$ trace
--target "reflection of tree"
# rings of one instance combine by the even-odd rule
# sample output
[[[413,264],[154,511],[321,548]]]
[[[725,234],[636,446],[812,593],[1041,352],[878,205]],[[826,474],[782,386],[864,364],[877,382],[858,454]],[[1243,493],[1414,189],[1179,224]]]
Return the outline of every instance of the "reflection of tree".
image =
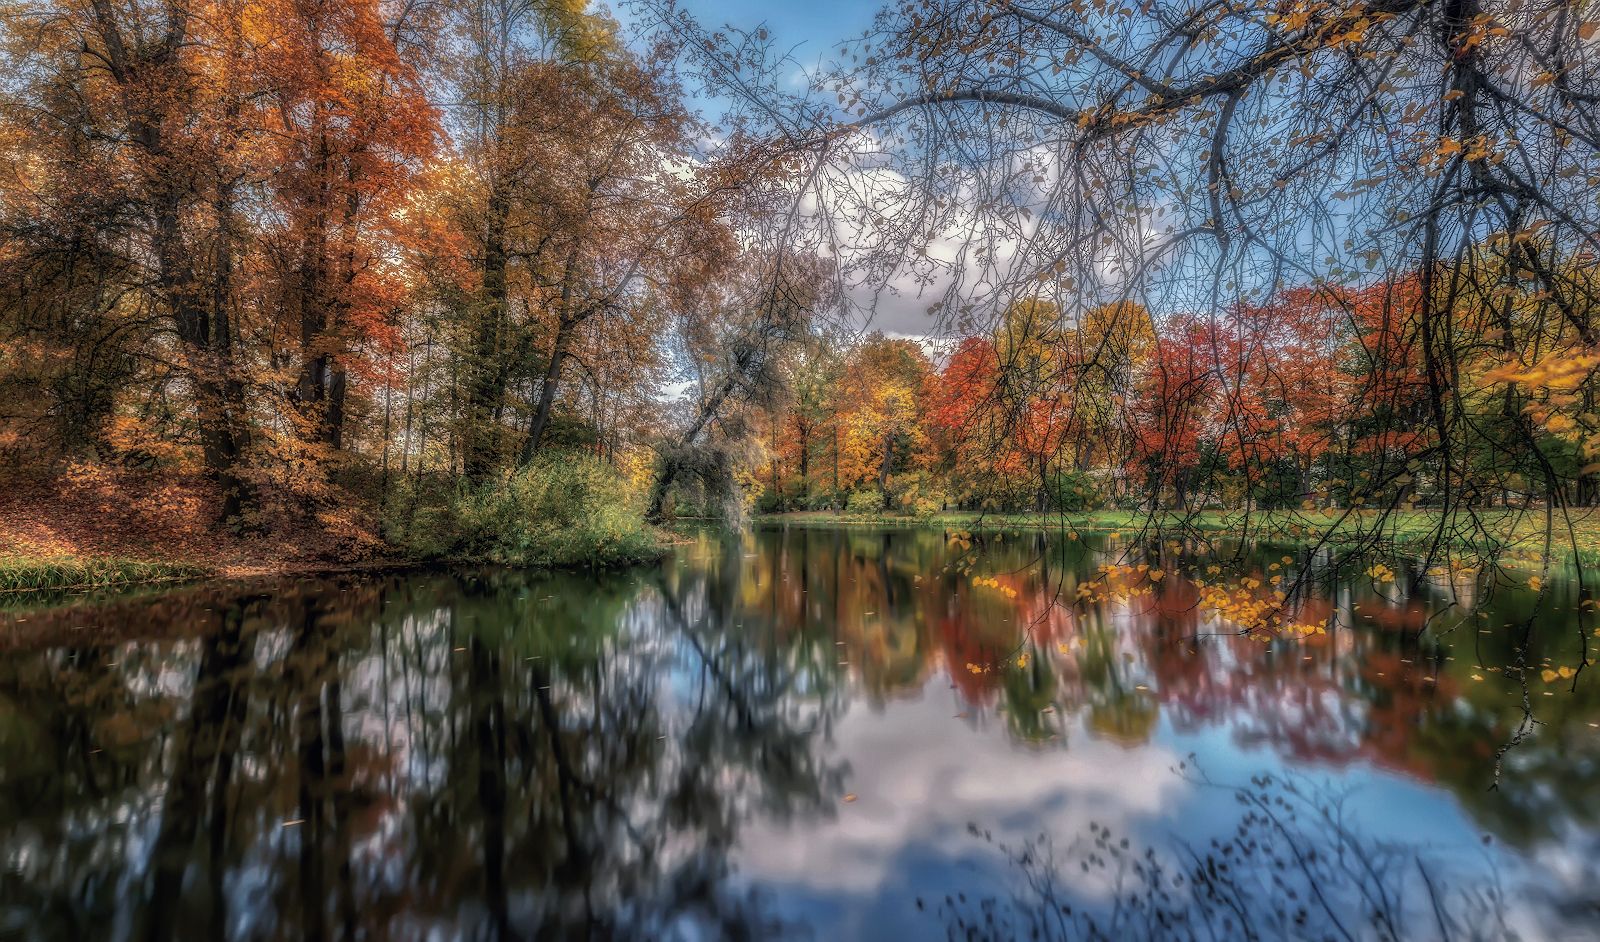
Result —
[[[514,593],[495,590],[455,602],[450,625],[523,623],[500,644],[480,631],[459,639],[450,701],[462,703],[461,731],[452,735],[445,786],[431,797],[448,826],[419,832],[416,881],[454,857],[459,872],[478,875],[488,934],[671,936],[692,923],[735,935],[767,924],[754,900],[729,889],[726,860],[750,809],[814,808],[823,796],[810,727],[793,725],[793,685],[723,617],[734,610],[739,581],[699,567],[681,586],[676,573],[659,581],[653,595],[628,582],[616,617],[596,618],[608,610],[607,592],[575,583],[534,589],[554,604],[533,607],[531,620]],[[459,913],[464,886],[456,885],[439,895],[440,920]],[[681,700],[666,692],[678,677],[692,680]],[[628,621],[642,617],[645,631],[629,631]]]
[[[1058,690],[1057,674],[1048,666],[1035,648],[1019,664],[1005,670],[1001,687],[1006,707],[1006,719],[1011,732],[1020,741],[1037,743],[1053,740],[1061,736],[1060,721],[1053,708]]]
[[[243,622],[262,600],[185,591],[168,598],[125,603],[110,610],[110,637],[92,630],[91,619],[77,608],[39,615],[42,638],[70,637],[72,645],[6,657],[0,678],[0,700],[7,704],[0,740],[0,854],[0,910],[33,914],[30,930],[43,937],[90,938],[120,918],[125,932],[137,937],[213,934],[227,922],[228,790],[235,780],[248,702],[252,637]],[[158,627],[178,618],[189,625],[193,640],[157,651],[121,642],[143,620]],[[54,615],[72,624],[50,625]]]
[[[1076,586],[1095,580],[1110,551],[1046,535],[979,539],[970,554],[934,530],[820,532],[801,529],[757,533],[764,560],[775,561],[754,594],[786,591],[824,606],[832,621],[802,621],[845,642],[852,671],[874,702],[917,693],[939,671],[975,710],[1004,703],[1007,730],[1024,742],[1071,734],[1070,719],[1081,719],[1089,734],[1135,745],[1150,738],[1161,718],[1182,734],[1224,726],[1241,745],[1269,748],[1298,762],[1369,763],[1447,785],[1499,833],[1522,842],[1559,832],[1565,820],[1594,820],[1594,804],[1581,799],[1596,743],[1578,734],[1600,717],[1600,693],[1592,683],[1539,702],[1543,745],[1504,770],[1501,794],[1486,794],[1494,748],[1521,717],[1518,682],[1494,666],[1515,663],[1514,638],[1501,625],[1539,623],[1533,662],[1577,663],[1573,631],[1558,618],[1534,619],[1533,593],[1501,591],[1486,597],[1472,625],[1441,636],[1452,621],[1432,616],[1462,596],[1455,583],[1401,578],[1386,585],[1331,583],[1321,578],[1329,561],[1286,546],[1217,545],[1224,561],[1261,581],[1306,566],[1308,589],[1292,601],[1296,621],[1333,625],[1329,634],[1269,645],[1239,635],[1201,610],[1198,580],[1213,557],[1194,557],[1195,546],[1167,548],[1159,563],[1167,575],[1148,597],[1072,604]],[[1013,599],[950,571],[958,559],[1017,593]],[[1545,589],[1554,611],[1576,612],[1577,596],[1560,588]],[[770,606],[778,633],[803,604]],[[1023,652],[1033,653],[1027,670],[1015,663]]]
[[[242,632],[243,607],[231,607],[218,615],[219,627],[200,641],[202,650],[194,681],[189,716],[179,725],[174,750],[174,767],[160,810],[160,825],[149,857],[147,907],[142,935],[155,940],[176,936],[183,913],[180,905],[191,857],[195,857],[205,876],[204,924],[212,938],[226,938],[227,902],[224,890],[226,837],[229,831],[227,796],[237,761],[241,733],[248,705],[249,687],[243,675],[250,661],[252,637]],[[204,848],[195,846],[198,835],[205,834]]]
[[[1158,716],[1158,707],[1144,692],[1133,689],[1124,677],[1123,659],[1119,657],[1119,635],[1100,612],[1079,620],[1082,643],[1077,660],[1078,675],[1084,685],[1084,700],[1088,707],[1088,728],[1102,737],[1126,746],[1134,746],[1148,741]]]
[[[139,937],[551,936],[757,935],[772,925],[758,899],[734,887],[727,866],[749,814],[814,815],[839,789],[840,769],[827,767],[814,740],[838,704],[819,679],[835,669],[797,644],[760,645],[740,627],[739,580],[710,565],[645,586],[634,576],[588,578],[505,574],[336,585],[239,603],[210,597],[156,613],[190,627],[150,644],[34,652],[0,668],[0,809],[4,809],[0,911],[29,913],[39,934],[84,937],[119,911],[136,915],[127,933]]]

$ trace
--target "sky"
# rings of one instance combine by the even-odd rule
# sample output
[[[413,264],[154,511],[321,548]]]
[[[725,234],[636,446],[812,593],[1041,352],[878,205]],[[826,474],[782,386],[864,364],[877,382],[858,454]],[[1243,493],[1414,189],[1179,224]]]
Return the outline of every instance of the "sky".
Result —
[[[827,54],[831,44],[857,35],[868,26],[879,5],[875,0],[776,0],[766,3],[749,0],[681,0],[681,6],[709,26],[731,25],[746,30],[765,25],[781,45],[793,48],[798,61],[810,63]]]
[[[728,25],[748,32],[764,25],[772,35],[775,49],[788,51],[796,62],[808,70],[837,53],[841,41],[858,38],[882,7],[880,0],[781,0],[765,3],[750,0],[679,0],[680,6],[713,30]],[[926,309],[937,292],[920,291],[915,278],[908,275],[896,281],[890,291],[881,286],[859,285],[850,293],[858,315],[852,318],[856,327],[880,331],[888,335],[924,339],[940,333]]]
[[[744,0],[678,0],[680,8],[694,16],[708,31],[729,27],[748,32],[763,26],[771,33],[775,52],[786,52],[807,71],[838,54],[840,42],[857,39],[871,24],[883,0],[777,0],[767,3]],[[890,336],[911,338],[930,344],[930,349],[944,346],[951,336],[951,329],[929,314],[929,305],[940,298],[952,280],[944,275],[928,285],[913,272],[903,270],[885,284],[856,282],[849,291],[852,311],[847,323],[856,330],[878,331]],[[929,253],[946,261],[955,260],[966,237],[960,227],[954,227]],[[607,0],[626,27],[629,18],[625,0]],[[716,101],[700,101],[709,116],[720,110]],[[850,230],[849,220],[836,219],[836,224]]]

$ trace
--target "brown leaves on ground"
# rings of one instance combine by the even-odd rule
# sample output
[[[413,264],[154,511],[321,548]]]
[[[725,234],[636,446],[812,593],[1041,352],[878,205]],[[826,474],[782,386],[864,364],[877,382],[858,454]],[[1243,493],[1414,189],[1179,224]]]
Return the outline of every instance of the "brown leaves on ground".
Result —
[[[0,555],[112,557],[191,563],[228,575],[329,568],[329,564],[370,562],[378,555],[381,543],[371,531],[356,531],[347,519],[332,527],[300,515],[272,513],[272,527],[262,532],[218,526],[221,495],[201,474],[177,471],[144,471],[76,463],[59,472],[30,475],[9,474],[0,481]]]

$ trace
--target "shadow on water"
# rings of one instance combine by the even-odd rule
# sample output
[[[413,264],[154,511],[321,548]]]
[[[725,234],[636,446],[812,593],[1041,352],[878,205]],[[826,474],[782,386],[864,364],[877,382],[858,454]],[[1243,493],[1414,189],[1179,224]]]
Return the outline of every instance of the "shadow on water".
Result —
[[[1342,585],[1305,604],[1368,613],[1323,636],[1272,646],[1220,631],[1195,607],[1196,587],[1177,572],[1147,597],[1065,607],[1052,602],[1093,579],[1108,549],[1024,536],[958,552],[941,533],[800,530],[703,537],[657,567],[611,575],[472,573],[189,588],[156,595],[9,614],[0,638],[0,936],[19,939],[716,938],[935,936],[1465,938],[1529,926],[1555,934],[1596,926],[1598,704],[1592,687],[1539,700],[1541,725],[1489,793],[1488,760],[1519,715],[1503,639],[1480,626],[1514,622],[1526,600],[1501,592],[1457,628],[1416,633],[1440,599],[1375,597],[1371,587]],[[1427,808],[1425,827],[1383,815],[1408,801]],[[1565,635],[1553,629],[1540,643],[1559,659]]]

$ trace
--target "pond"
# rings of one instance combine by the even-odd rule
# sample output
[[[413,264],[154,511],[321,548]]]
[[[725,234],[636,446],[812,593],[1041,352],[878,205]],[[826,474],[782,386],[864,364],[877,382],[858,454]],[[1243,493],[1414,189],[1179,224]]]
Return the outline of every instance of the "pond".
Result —
[[[658,566],[605,575],[472,572],[203,586],[131,598],[0,613],[0,937],[21,939],[602,938],[1600,938],[1600,697],[1592,680],[1544,673],[1581,660],[1578,586],[1571,568],[1548,577],[1542,609],[1523,582],[1434,573],[1411,593],[1408,576],[1319,581],[1299,611],[1331,626],[1292,640],[1242,637],[1201,603],[1208,551],[1265,588],[1276,575],[1314,574],[1325,560],[1293,546],[1139,548],[1122,539],[1015,533],[971,537],[934,530],[775,528],[693,536]],[[1129,593],[1097,593],[1104,566],[1156,559]],[[1529,708],[1537,722],[1510,748]]]

